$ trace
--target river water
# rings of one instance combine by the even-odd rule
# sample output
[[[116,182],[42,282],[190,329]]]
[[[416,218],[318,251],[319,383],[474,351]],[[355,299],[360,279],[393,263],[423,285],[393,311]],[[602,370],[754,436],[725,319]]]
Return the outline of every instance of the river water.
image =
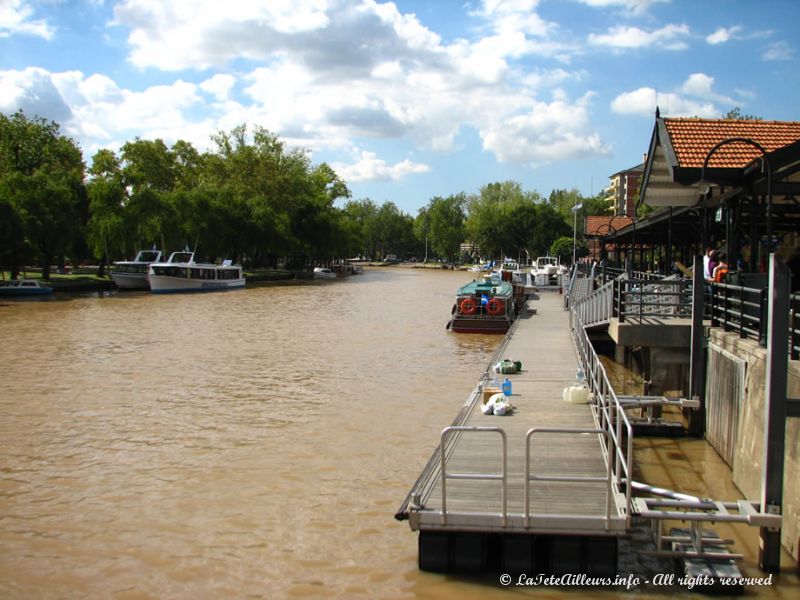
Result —
[[[484,369],[501,338],[493,336],[451,334],[445,330],[456,288],[471,279],[468,273],[389,268],[368,270],[364,275],[332,282],[256,287],[230,293],[161,296],[133,293],[0,304],[2,391],[0,402],[0,598],[453,598],[509,597],[493,576],[479,579],[428,574],[417,571],[416,535],[392,517],[436,445],[441,428],[450,423]],[[586,591],[516,589],[520,593],[586,597]]]

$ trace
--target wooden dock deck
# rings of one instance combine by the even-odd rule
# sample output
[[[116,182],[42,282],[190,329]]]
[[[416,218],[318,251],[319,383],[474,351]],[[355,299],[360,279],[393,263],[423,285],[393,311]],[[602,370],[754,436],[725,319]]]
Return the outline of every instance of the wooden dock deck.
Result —
[[[508,376],[513,386],[511,402],[515,407],[513,414],[504,416],[483,416],[481,409],[484,389],[494,375],[487,373],[479,383],[452,424],[458,428],[449,433],[434,453],[398,515],[409,519],[412,530],[544,534],[557,535],[618,536],[626,531],[624,500],[611,484],[606,459],[606,436],[596,433],[560,433],[539,431],[533,434],[530,443],[530,475],[556,478],[594,478],[599,481],[535,480],[529,482],[529,511],[525,506],[525,474],[526,434],[533,428],[554,428],[576,430],[596,430],[597,426],[590,404],[571,404],[563,400],[563,389],[575,383],[578,358],[570,333],[569,314],[563,307],[563,296],[550,292],[528,302],[529,308],[514,323],[496,356],[522,362],[522,372]],[[500,428],[504,434],[507,446],[505,484],[500,478],[503,472],[503,436],[497,431],[474,428]],[[442,497],[441,446],[446,456],[446,499]],[[495,476],[487,480],[473,479],[475,474]],[[506,507],[503,511],[503,490],[505,486]]]

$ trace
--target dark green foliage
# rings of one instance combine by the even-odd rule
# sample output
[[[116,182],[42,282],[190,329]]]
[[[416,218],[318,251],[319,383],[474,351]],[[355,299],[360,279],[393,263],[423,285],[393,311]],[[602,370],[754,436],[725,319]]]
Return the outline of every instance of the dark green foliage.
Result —
[[[0,230],[0,260],[15,276],[23,264],[35,259],[42,265],[44,278],[49,277],[50,267],[81,239],[87,211],[87,199],[83,187],[84,166],[80,151],[73,141],[61,135],[57,124],[40,118],[29,119],[20,111],[9,117],[0,114],[0,211],[9,219]]]

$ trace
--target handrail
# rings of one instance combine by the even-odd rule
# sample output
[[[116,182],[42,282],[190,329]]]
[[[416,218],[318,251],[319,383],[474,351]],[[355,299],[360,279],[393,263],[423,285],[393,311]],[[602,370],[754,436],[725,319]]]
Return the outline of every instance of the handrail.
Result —
[[[640,320],[645,317],[672,318],[685,318],[691,316],[691,282],[683,279],[662,279],[657,282],[645,283],[628,279],[614,281],[618,289],[614,295],[614,316],[618,317],[620,322],[624,322],[626,317],[636,317]]]
[[[606,501],[605,524],[607,529],[610,521],[611,511],[612,468],[610,460],[606,460],[606,477],[588,476],[558,476],[530,475],[530,440],[534,434],[541,433],[597,434],[605,437],[607,445],[609,434],[605,429],[533,427],[526,432],[524,466],[525,477],[524,482],[524,522],[527,529],[530,525],[530,481],[545,481],[579,483],[591,482],[598,483],[606,483]]]
[[[625,507],[627,523],[630,527],[631,501],[631,486],[625,484],[633,475],[633,428],[609,380],[604,367],[588,338],[585,327],[580,315],[576,311],[572,311],[573,322],[572,329],[572,338],[584,371],[589,388],[593,395],[592,411],[597,427],[608,432],[609,448],[603,448],[605,458],[610,465],[613,460],[612,475],[612,484],[618,491],[625,487]]]
[[[446,485],[447,479],[473,480],[498,480],[502,482],[502,524],[505,528],[507,521],[507,437],[505,431],[499,427],[471,426],[452,426],[442,429],[440,445],[442,506],[441,522],[443,526],[447,524]],[[480,433],[491,432],[500,433],[502,440],[502,474],[467,473],[446,473],[446,459],[445,446],[447,437],[454,432],[463,432]]]

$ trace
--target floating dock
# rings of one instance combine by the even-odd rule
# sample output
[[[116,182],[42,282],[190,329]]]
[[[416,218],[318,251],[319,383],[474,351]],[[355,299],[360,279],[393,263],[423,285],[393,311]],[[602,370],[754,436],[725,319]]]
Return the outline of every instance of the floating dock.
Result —
[[[451,425],[443,430],[440,443],[395,516],[409,521],[412,530],[419,531],[419,565],[422,570],[439,571],[461,570],[478,571],[493,566],[516,572],[615,574],[617,566],[617,537],[625,534],[629,523],[630,494],[621,483],[629,466],[629,430],[623,428],[624,413],[619,406],[609,405],[601,392],[590,403],[572,404],[564,400],[564,389],[576,383],[576,370],[586,364],[580,357],[580,342],[573,338],[569,312],[564,309],[562,295],[547,293],[524,309],[507,334],[492,361]],[[523,371],[508,376],[513,385],[510,400],[515,409],[509,416],[485,416],[481,409],[494,377],[493,364],[503,357],[522,362]]]

